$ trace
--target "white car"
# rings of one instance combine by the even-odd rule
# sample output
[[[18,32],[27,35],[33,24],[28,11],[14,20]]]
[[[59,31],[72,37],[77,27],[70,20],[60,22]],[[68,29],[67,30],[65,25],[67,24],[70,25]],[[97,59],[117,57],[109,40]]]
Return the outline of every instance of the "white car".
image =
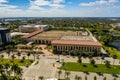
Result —
[[[56,62],[60,62],[60,60],[58,59],[56,59]]]

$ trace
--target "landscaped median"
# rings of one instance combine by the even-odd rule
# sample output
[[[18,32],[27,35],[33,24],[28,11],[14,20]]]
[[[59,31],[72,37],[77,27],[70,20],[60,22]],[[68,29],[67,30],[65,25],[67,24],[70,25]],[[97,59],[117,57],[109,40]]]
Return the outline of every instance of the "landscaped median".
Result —
[[[89,72],[98,72],[102,73],[115,74],[120,74],[120,65],[112,65],[108,68],[103,64],[95,64],[95,66],[92,65],[88,63],[80,63],[72,62],[68,62],[64,64],[60,69],[70,71],[76,71]]]
[[[10,59],[0,59],[0,64],[7,64],[5,63],[11,64],[15,63],[16,64],[19,66],[28,66],[32,64],[33,62],[33,60],[25,59],[26,60],[20,59],[12,59],[14,60]]]
[[[104,46],[104,49],[108,51],[107,52],[113,57],[113,55],[116,55],[119,60],[120,58],[120,51],[119,51],[115,48],[114,47]]]

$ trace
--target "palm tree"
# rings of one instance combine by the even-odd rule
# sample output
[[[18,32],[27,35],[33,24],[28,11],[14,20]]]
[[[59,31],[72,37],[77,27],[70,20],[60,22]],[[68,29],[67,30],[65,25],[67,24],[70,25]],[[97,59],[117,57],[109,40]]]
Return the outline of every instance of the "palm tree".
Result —
[[[12,72],[11,68],[10,70],[7,71],[7,75],[10,76]]]
[[[1,74],[0,80],[8,80],[8,78],[6,74]]]
[[[81,80],[82,78],[81,77],[76,75],[75,78],[75,80]]]
[[[94,76],[94,80],[97,80],[97,78],[98,77]]]
[[[7,49],[11,52],[13,53],[14,49],[16,49],[16,48],[15,44],[11,43],[11,45],[6,46],[6,50]]]
[[[117,55],[115,53],[113,56],[113,66],[115,62],[115,59],[117,59]]]
[[[21,54],[19,51],[17,54],[18,58],[20,58]]]
[[[101,60],[101,65],[105,57],[103,56],[105,55],[102,55]]]
[[[1,75],[5,73],[4,69],[3,71],[4,67],[3,69],[0,69],[0,73]]]
[[[3,71],[4,68],[4,65],[0,64],[0,74],[3,74],[4,73],[4,69]]]
[[[78,63],[82,63],[82,59],[80,58],[83,56],[79,55],[78,58]]]
[[[68,76],[69,78],[70,73],[71,72],[67,71],[65,73],[68,80]]]
[[[75,80],[79,79],[78,78],[78,75],[76,75],[75,78]]]
[[[45,78],[43,76],[39,76],[39,80],[43,80]]]
[[[82,79],[79,75],[77,80],[81,80]]]
[[[110,66],[110,61],[105,60],[107,61],[105,61],[105,65],[108,69]]]
[[[16,75],[20,77],[22,76],[22,68],[18,67],[17,68],[16,66],[17,70],[15,70]]]
[[[66,78],[66,70],[65,68],[64,78]],[[64,61],[64,63],[65,63],[65,62]]]
[[[0,57],[3,64],[3,61],[4,55],[0,55]]]
[[[14,54],[12,55],[11,56],[12,60],[14,60],[15,56]]]
[[[88,56],[89,60],[90,62],[92,58],[92,55],[90,55]]]
[[[9,48],[6,52],[9,58],[10,52]]]
[[[60,76],[62,73],[62,71],[60,69],[58,72],[58,80],[60,80]]]
[[[116,78],[113,78],[113,80],[116,80]]]
[[[34,62],[35,60],[35,56],[36,56],[34,51],[32,51],[32,54],[34,58]]]
[[[11,67],[11,71],[12,69],[14,76],[16,71],[17,70],[18,66],[17,64],[13,64]]]
[[[106,77],[104,77],[103,80],[106,80]]]
[[[85,80],[87,80],[87,76],[85,76]]]
[[[93,58],[90,62],[90,64],[94,66],[95,64],[95,60]]]
[[[1,63],[0,65],[0,69],[3,69],[3,65]]]
[[[27,54],[29,60],[29,56],[32,54],[28,53]]]
[[[4,63],[4,67],[7,71],[10,67],[10,64],[6,63],[5,65]]]

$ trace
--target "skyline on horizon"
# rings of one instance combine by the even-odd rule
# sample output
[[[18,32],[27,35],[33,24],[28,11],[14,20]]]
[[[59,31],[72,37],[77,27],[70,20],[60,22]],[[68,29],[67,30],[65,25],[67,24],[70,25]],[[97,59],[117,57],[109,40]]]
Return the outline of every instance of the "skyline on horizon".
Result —
[[[120,0],[0,0],[0,17],[120,17]]]

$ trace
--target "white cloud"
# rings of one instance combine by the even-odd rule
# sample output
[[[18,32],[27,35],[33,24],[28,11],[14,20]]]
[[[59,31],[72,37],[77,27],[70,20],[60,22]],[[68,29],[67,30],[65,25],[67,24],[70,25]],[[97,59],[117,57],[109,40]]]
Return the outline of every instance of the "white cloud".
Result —
[[[65,2],[65,0],[53,0],[53,3],[60,3]]]
[[[118,0],[109,0],[110,3],[114,3],[119,1]]]
[[[49,5],[51,3],[49,1],[43,0],[34,0],[36,1],[31,1],[31,4],[34,5],[42,6]]]
[[[104,7],[100,7],[94,8],[90,9],[92,8],[84,9],[74,10],[74,11],[62,9],[52,9],[54,8],[47,10],[27,10],[23,11],[25,10],[15,9],[11,9],[5,8],[7,9],[1,8],[0,9],[0,17],[111,17],[109,16],[114,17],[120,16],[120,10],[119,12],[120,7],[116,6],[112,7],[109,7],[105,9]]]
[[[17,6],[6,4],[7,0],[6,1],[6,2],[4,1],[6,0],[0,2],[4,2],[4,3],[0,3],[0,9],[1,13],[0,11],[0,17],[24,17],[22,16],[26,17],[27,15],[27,17],[31,16],[36,17],[49,16],[47,17],[52,16],[57,16],[61,15],[64,16],[66,12],[64,11],[66,10],[63,10],[64,5],[63,5],[60,3],[64,0],[59,1],[61,0],[57,1],[59,2],[54,2],[54,4],[52,0],[51,1],[49,0],[30,0],[30,5],[28,9],[24,10],[21,9]],[[47,9],[49,8],[44,8],[44,6],[52,7],[48,9],[50,10]]]
[[[0,17],[4,17],[9,15],[10,17],[10,15],[15,13],[16,12],[20,11],[21,10],[17,8],[19,7],[13,5],[5,4],[8,3],[8,0],[0,0]]]
[[[45,9],[35,5],[33,5],[28,9],[35,10],[45,10]]]
[[[13,9],[18,7],[16,6],[4,4],[0,4],[0,8],[4,8]]]
[[[9,1],[8,0],[0,0],[0,3],[4,3]]]
[[[54,8],[64,8],[64,5],[58,4],[50,4],[52,5],[48,5]]]
[[[107,17],[111,16],[113,17],[120,16],[120,6],[113,6],[115,5],[106,7],[98,6],[97,8],[89,7],[85,9],[84,8],[80,8],[75,10],[64,9],[65,5],[62,4],[64,0],[59,1],[57,0],[59,2],[53,2],[53,0],[30,0],[30,4],[28,9],[24,10],[18,8],[20,7],[17,6],[5,4],[7,3],[7,1],[7,0],[2,1],[3,0],[0,0],[1,2],[4,2],[5,3],[0,3],[0,17],[104,17],[109,16]],[[97,3],[97,1],[93,3],[94,2],[92,2],[87,5],[93,5],[95,6],[97,4],[101,5],[112,4],[118,2],[118,0],[102,0],[98,1]],[[5,2],[3,1],[6,1],[6,2]],[[49,6],[49,10],[48,8]]]
[[[65,1],[63,0],[33,0],[35,1],[31,0],[30,1],[30,9],[36,9],[40,8],[40,9],[46,6],[46,7],[55,8],[64,8],[65,5],[61,4]]]
[[[81,3],[78,5],[83,6],[95,6],[104,5],[108,5],[118,2],[118,0],[100,0],[98,1],[86,3]]]
[[[0,0],[0,9],[5,9],[3,10],[12,9],[16,9],[17,7],[17,6],[5,4],[9,1],[7,0]]]

